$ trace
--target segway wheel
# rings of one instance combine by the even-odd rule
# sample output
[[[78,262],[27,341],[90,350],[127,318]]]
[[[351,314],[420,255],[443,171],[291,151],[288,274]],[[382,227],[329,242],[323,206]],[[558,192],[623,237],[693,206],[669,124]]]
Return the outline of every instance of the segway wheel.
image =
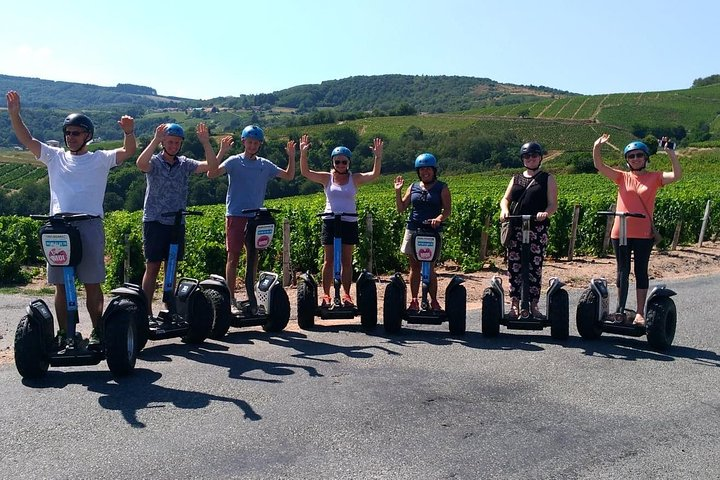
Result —
[[[577,307],[576,314],[576,326],[579,333],[583,339],[590,340],[599,338],[602,334],[602,330],[599,324],[598,311],[598,298],[595,292],[588,288],[582,294]]]
[[[482,298],[481,331],[484,336],[491,337],[497,336],[500,330],[501,310],[500,299],[496,291],[489,287],[484,290]]]
[[[106,360],[111,373],[115,376],[124,376],[130,374],[134,369],[138,351],[137,345],[138,335],[138,326],[136,322],[137,308],[131,301],[123,300],[113,312],[104,320],[103,338]]]
[[[303,329],[310,329],[314,327],[314,320],[317,303],[317,291],[309,281],[302,280],[298,283],[297,290],[297,318],[298,326]]]
[[[404,307],[404,296],[402,291],[391,281],[385,289],[383,305],[383,322],[384,328],[387,333],[397,333],[401,330],[402,324],[402,318]]]
[[[46,349],[46,343],[43,337],[43,331],[36,319],[26,314],[21,320],[16,329],[14,344],[15,358],[16,367],[19,373],[23,378],[30,379],[35,379],[43,376],[47,373],[49,366],[49,362]]]
[[[358,282],[356,286],[357,294],[358,307],[361,319],[361,326],[366,330],[371,330],[375,328],[378,322],[377,311],[377,289],[375,280],[372,278],[362,282]]]
[[[464,285],[458,285],[450,291],[446,299],[446,313],[448,318],[449,330],[452,335],[464,335],[466,331],[466,309],[467,293]]]
[[[286,291],[279,283],[272,288],[271,293],[268,318],[266,323],[261,327],[267,332],[280,332],[287,326],[290,316],[290,303]]]
[[[551,296],[548,312],[551,324],[551,337],[560,340],[567,340],[569,337],[569,298],[568,293],[565,289],[560,289]]]
[[[189,326],[188,332],[182,339],[183,342],[190,344],[199,344],[204,342],[211,332],[214,318],[211,300],[208,289],[198,289],[192,293],[186,319]]]
[[[215,339],[222,339],[227,333],[230,327],[230,303],[228,297],[215,289],[209,288],[205,290],[205,292],[210,304],[214,319],[209,335],[210,338]]]
[[[646,319],[646,330],[648,343],[653,349],[660,350],[665,350],[671,346],[675,336],[677,321],[677,315],[675,303],[670,297],[659,297],[651,300],[647,308]]]

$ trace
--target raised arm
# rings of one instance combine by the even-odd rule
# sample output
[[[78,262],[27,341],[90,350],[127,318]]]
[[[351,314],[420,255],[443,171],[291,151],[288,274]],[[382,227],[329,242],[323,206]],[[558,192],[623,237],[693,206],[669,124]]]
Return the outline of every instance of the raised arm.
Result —
[[[14,91],[9,91],[6,95],[8,113],[14,133],[20,143],[25,146],[28,150],[32,152],[35,157],[39,159],[41,152],[41,142],[33,137],[21,118],[20,111],[20,96],[18,92]]]
[[[407,208],[409,206],[411,198],[411,184],[407,189],[405,195],[402,195],[402,189],[404,182],[404,178],[400,175],[396,177],[394,182],[394,186],[396,201],[396,206],[399,213],[403,213]]]
[[[124,133],[124,139],[123,146],[115,150],[116,154],[116,164],[119,165],[136,153],[137,145],[134,129],[134,120],[132,116],[123,115],[118,122]]]
[[[232,135],[227,135],[221,139],[221,142],[219,150],[216,156],[216,162],[212,165],[208,163],[208,167],[207,176],[210,178],[214,178],[226,173],[225,172],[225,168],[220,166],[224,157],[234,144],[234,141]]]
[[[136,165],[142,172],[146,173],[150,172],[151,168],[150,160],[164,138],[166,133],[167,128],[167,124],[160,124],[156,129],[152,140],[145,148],[138,157],[136,161]]]
[[[369,172],[365,172],[353,175],[354,183],[358,186],[372,181],[379,177],[381,172],[381,166],[384,142],[379,138],[375,138],[371,147],[370,147],[374,155],[373,169]]]
[[[295,165],[296,143],[294,140],[288,140],[286,147],[286,152],[288,156],[288,164],[286,168],[280,172],[277,176],[284,180],[293,180],[295,176]]]
[[[667,153],[671,161],[672,167],[672,171],[668,172],[663,172],[662,182],[663,186],[673,182],[679,181],[682,176],[682,168],[677,157],[675,150],[667,147],[667,137],[663,137],[662,140],[665,141],[664,151]]]
[[[201,122],[197,125],[196,130],[197,136],[203,147],[204,151],[205,160],[199,163],[195,173],[201,174],[209,172],[211,170],[216,171],[219,163],[210,143],[210,137],[209,130],[205,124]]]
[[[329,183],[331,173],[327,172],[321,172],[312,170],[309,168],[308,157],[308,153],[311,146],[308,135],[302,135],[300,141],[300,174],[313,182],[319,183],[325,186]]]
[[[603,175],[614,181],[617,179],[621,172],[608,166],[602,161],[601,152],[602,145],[608,142],[609,138],[610,138],[608,134],[604,133],[594,142],[593,149],[593,160],[595,168]]]

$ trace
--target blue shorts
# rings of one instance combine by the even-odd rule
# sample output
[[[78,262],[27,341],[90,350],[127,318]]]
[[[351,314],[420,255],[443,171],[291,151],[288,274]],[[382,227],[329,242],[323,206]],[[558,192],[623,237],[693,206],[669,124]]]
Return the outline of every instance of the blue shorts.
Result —
[[[75,268],[75,276],[82,284],[99,284],[104,282],[106,273],[104,257],[105,241],[105,236],[103,222],[102,218],[93,218],[95,219],[71,222],[79,231],[82,244],[82,257],[81,261]],[[48,265],[48,284],[64,284],[63,267],[52,267]]]
[[[143,249],[146,262],[156,262],[167,261],[172,232],[174,225],[166,225],[156,221],[143,222]],[[183,223],[180,228],[177,261],[182,260],[184,255],[185,235],[185,226]]]

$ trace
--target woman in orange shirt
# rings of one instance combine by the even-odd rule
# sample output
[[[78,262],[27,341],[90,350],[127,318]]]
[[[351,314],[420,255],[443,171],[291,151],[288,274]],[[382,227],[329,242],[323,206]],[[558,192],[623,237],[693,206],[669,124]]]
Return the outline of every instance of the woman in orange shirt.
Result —
[[[632,141],[624,148],[624,157],[629,171],[612,168],[603,163],[601,155],[601,148],[610,138],[608,134],[604,134],[595,141],[593,148],[593,158],[595,169],[618,185],[618,193],[616,211],[623,212],[644,213],[644,218],[627,217],[627,248],[633,253],[636,282],[637,312],[633,323],[641,326],[645,324],[644,309],[649,284],[648,267],[650,255],[654,242],[651,224],[658,189],[681,178],[682,172],[676,153],[664,143],[664,150],[668,155],[672,164],[672,172],[648,172],[646,168],[649,160],[650,150],[642,141]],[[630,267],[630,254],[623,257],[619,256],[619,217],[615,217],[611,238],[616,255],[617,267],[616,285],[618,289],[618,304],[625,305]]]

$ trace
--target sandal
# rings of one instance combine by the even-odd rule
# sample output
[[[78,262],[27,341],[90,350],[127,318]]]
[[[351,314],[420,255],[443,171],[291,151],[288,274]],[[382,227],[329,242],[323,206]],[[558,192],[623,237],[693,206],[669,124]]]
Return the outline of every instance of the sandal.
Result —
[[[354,304],[350,295],[346,293],[345,293],[342,298],[342,299],[344,306],[348,307],[352,307],[355,305]]]
[[[323,297],[321,306],[324,307],[330,306],[332,303],[332,298],[328,295],[324,295]]]
[[[438,312],[442,311],[442,308],[437,300],[432,300],[431,305],[431,309],[434,311]]]
[[[508,315],[510,318],[517,319],[519,315],[519,307],[520,306],[512,304],[514,305],[511,305]]]
[[[635,318],[632,323],[635,326],[641,327],[645,327],[645,321],[644,317],[640,314],[636,314]]]

